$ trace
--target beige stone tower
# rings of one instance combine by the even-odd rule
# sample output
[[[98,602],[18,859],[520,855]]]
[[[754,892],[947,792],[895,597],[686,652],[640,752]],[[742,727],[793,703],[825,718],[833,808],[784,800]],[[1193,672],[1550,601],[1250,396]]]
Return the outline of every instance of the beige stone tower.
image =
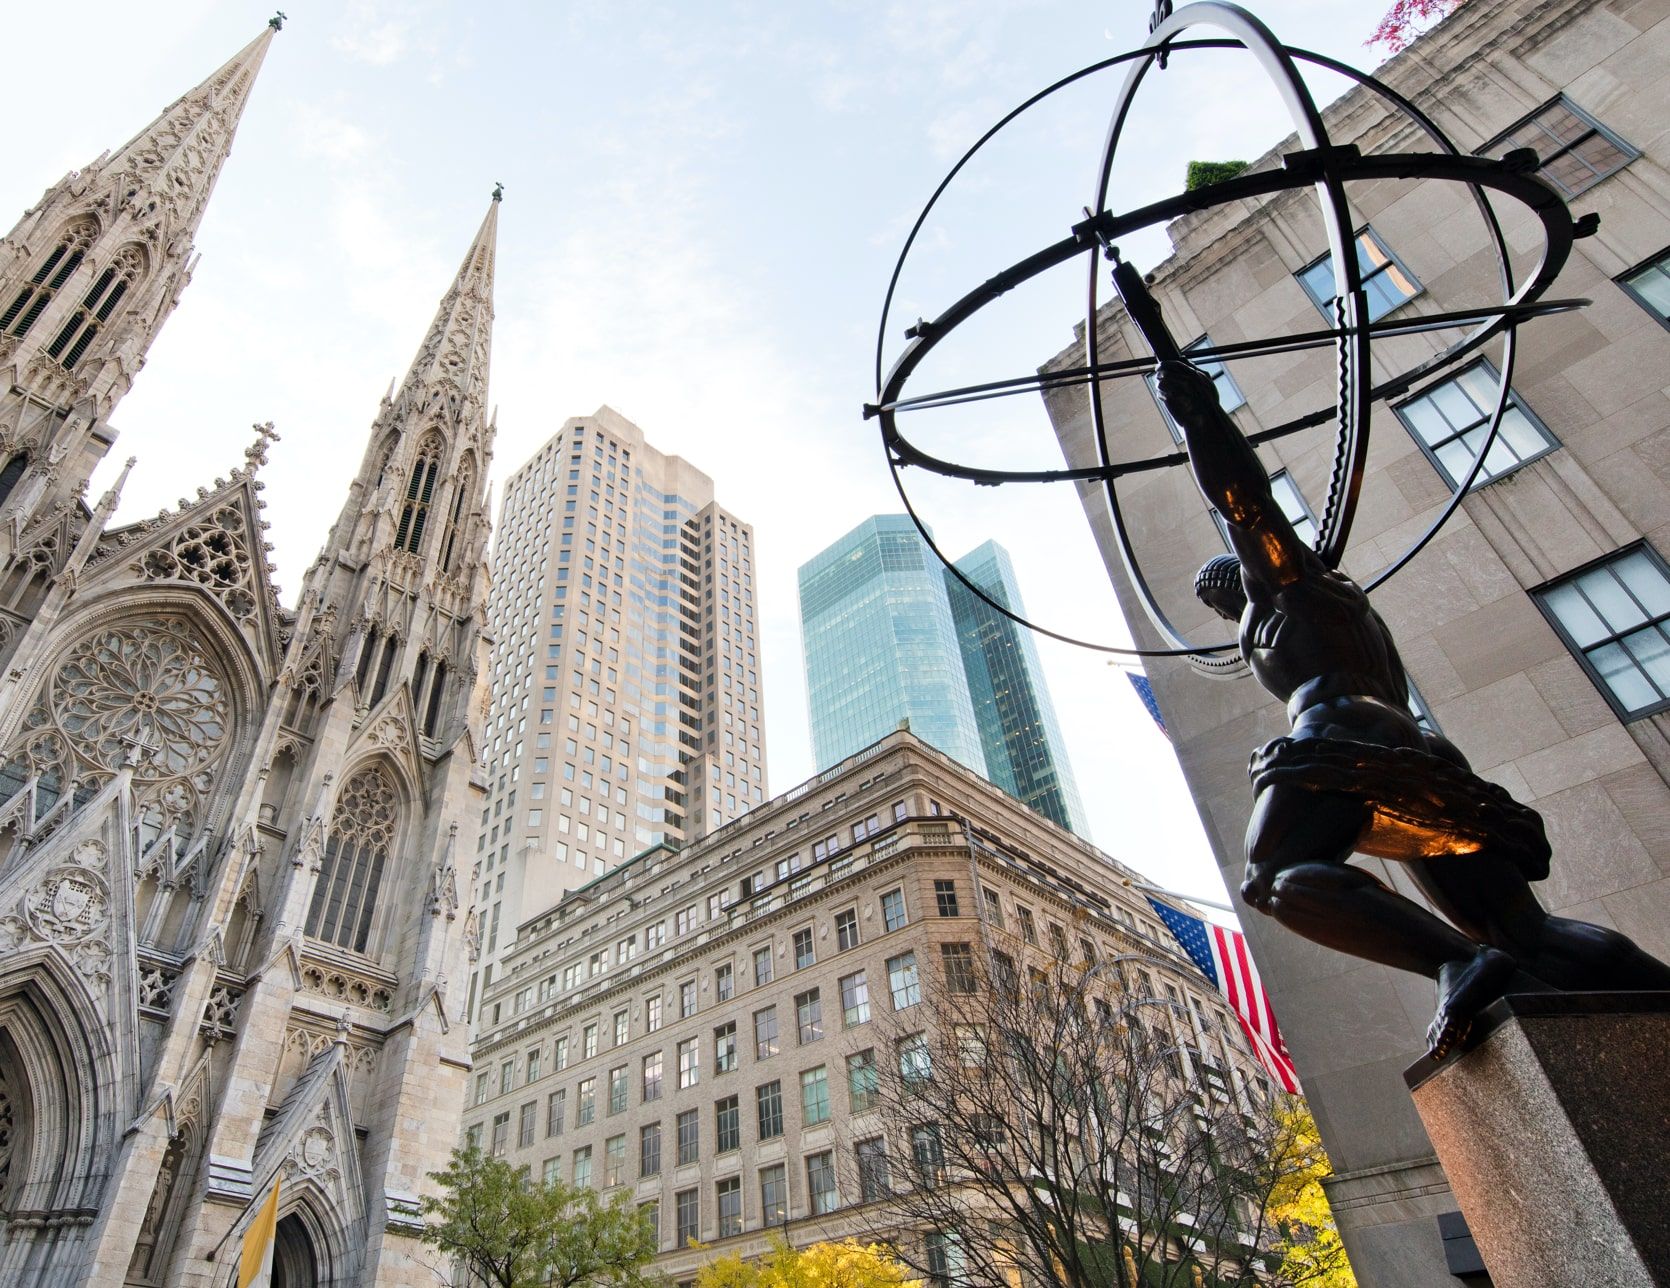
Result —
[[[456,840],[483,808],[478,774],[488,521],[484,488],[494,432],[486,414],[497,193],[404,383],[378,410],[362,467],[294,611],[280,608],[266,562],[259,474],[274,433],[262,426],[242,465],[155,520],[111,528],[116,488],[88,511],[77,495],[114,436],[104,423],[189,274],[192,235],[275,25],[119,153],[58,184],[0,247],[4,434],[0,457],[0,959],[0,1281],[8,1285],[226,1285],[246,1229],[276,1183],[281,1189],[274,1283],[299,1286],[432,1284],[417,1232],[417,1194],[455,1142],[468,1058],[461,1003],[475,935]]]

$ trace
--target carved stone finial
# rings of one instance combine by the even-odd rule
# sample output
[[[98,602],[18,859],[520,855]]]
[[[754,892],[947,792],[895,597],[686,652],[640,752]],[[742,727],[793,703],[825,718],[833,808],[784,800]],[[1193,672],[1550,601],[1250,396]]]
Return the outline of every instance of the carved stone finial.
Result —
[[[336,1024],[337,1036],[335,1041],[340,1044],[346,1044],[352,1028],[352,1020],[349,1012],[345,1009],[338,1018]]]
[[[244,453],[248,468],[252,473],[267,462],[267,451],[270,444],[281,440],[272,421],[262,423],[256,423],[251,427],[256,431],[257,439]]]

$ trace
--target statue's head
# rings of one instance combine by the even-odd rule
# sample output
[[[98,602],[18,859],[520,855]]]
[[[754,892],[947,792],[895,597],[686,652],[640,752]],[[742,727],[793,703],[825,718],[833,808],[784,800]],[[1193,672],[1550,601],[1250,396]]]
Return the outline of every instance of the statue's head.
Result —
[[[1238,622],[1246,605],[1246,595],[1241,574],[1241,563],[1235,555],[1223,554],[1208,560],[1197,573],[1194,586],[1196,596],[1220,616],[1232,622]]]

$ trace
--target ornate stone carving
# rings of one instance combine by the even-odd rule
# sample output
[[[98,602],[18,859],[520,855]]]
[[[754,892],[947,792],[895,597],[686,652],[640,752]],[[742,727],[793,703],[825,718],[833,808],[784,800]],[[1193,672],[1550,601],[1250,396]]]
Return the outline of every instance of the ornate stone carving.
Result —
[[[202,1028],[207,1035],[215,1037],[228,1036],[236,1022],[241,996],[226,985],[217,984],[212,990],[204,1009]]]
[[[165,1012],[172,1007],[172,991],[176,978],[158,967],[143,967],[139,976],[139,1004],[141,1008]]]
[[[105,847],[97,840],[81,842],[67,859],[38,877],[0,921],[0,953],[10,952],[32,941],[57,944],[101,995],[110,978],[110,890],[104,873]]]
[[[149,580],[186,580],[208,588],[240,622],[252,616],[257,606],[256,587],[243,510],[233,503],[214,509],[205,519],[182,530],[168,545],[147,551],[140,560],[141,573]]]
[[[343,971],[308,964],[301,973],[303,991],[386,1013],[391,1011],[393,998],[390,990],[383,984],[368,978]]]

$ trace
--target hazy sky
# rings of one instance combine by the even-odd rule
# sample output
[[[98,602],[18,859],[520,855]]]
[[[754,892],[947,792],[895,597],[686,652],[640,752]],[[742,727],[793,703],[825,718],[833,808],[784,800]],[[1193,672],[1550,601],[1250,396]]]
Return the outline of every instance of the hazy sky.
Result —
[[[273,557],[287,603],[334,517],[382,392],[405,367],[483,212],[494,181],[503,181],[491,398],[500,408],[495,478],[515,468],[567,419],[608,403],[715,478],[720,502],[756,525],[771,785],[779,793],[813,772],[800,662],[795,568],[868,514],[899,509],[875,430],[858,412],[874,391],[874,343],[882,296],[905,232],[946,168],[1001,113],[1059,76],[1141,42],[1149,5],[1055,0],[688,4],[291,0],[199,236],[202,264],[114,421],[123,435],[93,494],[129,452],[140,457],[117,521],[138,520],[240,463],[253,421],[275,420],[282,437],[265,472]],[[12,59],[10,102],[38,105],[51,127],[9,130],[10,165],[0,177],[0,220],[11,220],[65,172],[118,145],[260,30],[271,10],[223,0],[82,0],[74,59]],[[1019,123],[960,177],[904,277],[889,342],[988,276],[1065,233],[1088,201],[1116,80],[1104,73]],[[1119,673],[1099,655],[1039,641],[1096,844],[1160,881],[1220,899],[1223,892],[1174,760]],[[915,495],[953,558],[991,536],[1010,549],[1030,610],[1044,623],[1116,643],[1125,635],[1078,503],[1068,492],[921,485]],[[1287,132],[1278,102],[1246,61],[1215,54],[1175,60],[1137,112],[1114,206],[1137,205],[1179,188],[1188,159],[1254,158]],[[1081,269],[1005,298],[927,378],[980,380],[1027,373],[1067,345],[1084,306]],[[1049,467],[1060,459],[1037,398],[1029,397],[911,426],[948,454]],[[1388,0],[1266,0],[1253,6],[1285,41],[1365,65],[1377,60],[1362,44]],[[62,47],[62,12],[14,5],[0,23],[12,50]],[[1167,251],[1158,231],[1126,249],[1151,263]]]

